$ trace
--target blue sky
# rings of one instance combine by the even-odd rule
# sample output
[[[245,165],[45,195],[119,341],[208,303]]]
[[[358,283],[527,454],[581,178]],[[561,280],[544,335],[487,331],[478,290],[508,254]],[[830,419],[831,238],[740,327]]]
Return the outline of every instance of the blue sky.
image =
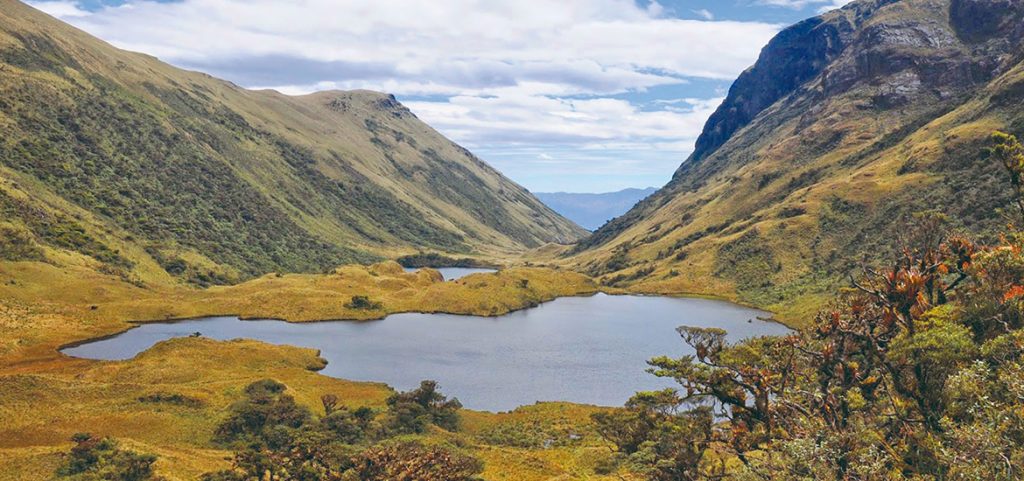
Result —
[[[122,48],[149,53],[177,66],[204,71],[247,87],[276,89],[291,95],[319,90],[365,88],[393,93],[424,120],[533,191],[605,192],[628,187],[662,186],[690,152],[704,122],[721,101],[733,79],[755,60],[760,48],[782,27],[843,4],[848,0],[442,0],[203,0],[151,1],[129,0],[35,0],[27,2]]]

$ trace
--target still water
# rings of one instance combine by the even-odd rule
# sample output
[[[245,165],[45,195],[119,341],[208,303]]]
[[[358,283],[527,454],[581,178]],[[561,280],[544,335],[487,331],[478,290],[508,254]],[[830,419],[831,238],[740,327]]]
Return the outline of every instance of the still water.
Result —
[[[440,314],[397,314],[376,322],[329,322],[297,324],[270,320],[242,321],[231,316],[170,323],[148,323],[117,336],[63,350],[68,355],[85,358],[112,360],[128,359],[163,340],[197,332],[214,339],[252,338],[268,342],[319,349],[329,364],[322,373],[344,379],[385,382],[401,391],[416,387],[422,379],[438,380],[444,393],[459,398],[466,407],[479,410],[502,411],[538,401],[564,401],[611,406],[621,405],[636,391],[671,387],[672,381],[655,378],[645,372],[647,359],[661,355],[680,356],[691,352],[674,330],[678,325],[725,328],[731,341],[759,335],[781,335],[789,332],[783,325],[757,320],[764,312],[714,300],[631,296],[597,295],[590,297],[562,298],[533,308],[494,318]]]
[[[472,274],[481,273],[489,273],[496,272],[496,269],[484,268],[473,268],[451,267],[445,267],[443,268],[433,268],[440,272],[446,281],[452,281]],[[407,272],[414,272],[418,270],[418,268],[402,268]]]

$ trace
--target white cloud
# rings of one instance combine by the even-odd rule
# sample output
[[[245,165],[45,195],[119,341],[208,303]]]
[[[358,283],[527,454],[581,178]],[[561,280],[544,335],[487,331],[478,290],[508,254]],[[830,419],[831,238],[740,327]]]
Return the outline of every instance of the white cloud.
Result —
[[[693,10],[693,13],[706,20],[714,20],[715,16],[712,12],[706,9],[699,9],[697,10]]]
[[[53,16],[65,19],[90,15],[90,12],[80,8],[76,2],[70,1],[65,1],[55,0],[57,1],[35,2],[27,2],[34,6]]]
[[[717,100],[643,105],[631,95],[657,88],[675,88],[693,77],[729,81],[754,62],[761,47],[780,29],[779,25],[756,22],[713,21],[710,11],[697,11],[702,20],[671,18],[657,1],[639,7],[633,0],[583,0],[494,2],[485,0],[294,0],[187,0],[165,3],[148,0],[130,0],[125,5],[87,12],[71,1],[34,1],[30,3],[122,48],[155,55],[174,64],[206,71],[249,87],[274,88],[292,94],[328,89],[369,88],[407,97],[431,97],[406,104],[429,123],[461,143],[493,153],[496,146],[519,150],[553,145],[580,150],[612,145],[624,152],[670,146],[674,164],[682,160],[679,151],[689,149]],[[585,157],[551,152],[552,159],[540,159],[536,152],[519,157],[548,162]]]
[[[842,7],[854,0],[757,0],[756,3],[762,5],[800,9],[810,6],[819,6],[818,11],[821,13]]]
[[[841,8],[850,3],[854,0],[828,0],[828,5],[821,6],[818,10],[819,13],[823,13],[829,11]]]

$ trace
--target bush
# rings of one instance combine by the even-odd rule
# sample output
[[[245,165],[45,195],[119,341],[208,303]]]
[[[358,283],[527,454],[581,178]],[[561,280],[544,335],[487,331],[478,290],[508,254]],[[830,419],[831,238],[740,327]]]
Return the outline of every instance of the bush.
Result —
[[[376,447],[365,451],[357,458],[355,467],[347,473],[344,479],[367,481],[465,481],[475,479],[476,475],[482,472],[483,466],[479,460],[438,446],[424,446],[418,443],[403,443],[388,446]]]
[[[458,411],[463,405],[455,398],[449,399],[438,391],[438,385],[436,381],[425,380],[421,382],[420,387],[414,390],[395,394],[387,399],[388,411],[390,418],[389,427],[394,431],[402,433],[422,433],[431,424],[453,432],[458,428]]]
[[[292,396],[284,394],[285,385],[272,380],[261,380],[248,385],[245,390],[247,397],[231,406],[229,416],[216,428],[215,437],[218,442],[229,443],[240,441],[259,442],[278,445],[285,441],[289,430],[300,428],[312,417],[309,410],[297,404]]]
[[[362,407],[353,411],[343,408],[338,409],[320,419],[320,426],[323,431],[330,434],[335,439],[346,444],[358,444],[366,439],[375,414],[371,408]]]
[[[37,246],[33,240],[30,232],[16,226],[8,224],[0,224],[0,260],[21,261],[38,261],[44,259],[43,251]]]
[[[58,478],[67,478],[79,481],[155,481],[164,479],[154,475],[152,467],[157,458],[149,454],[141,454],[121,449],[115,441],[109,438],[98,438],[86,433],[78,433],[71,438],[76,444],[72,449],[64,464],[58,468],[56,474]]]
[[[345,308],[356,310],[377,310],[382,308],[382,303],[370,300],[367,296],[356,295],[351,298],[350,302],[345,304]]]

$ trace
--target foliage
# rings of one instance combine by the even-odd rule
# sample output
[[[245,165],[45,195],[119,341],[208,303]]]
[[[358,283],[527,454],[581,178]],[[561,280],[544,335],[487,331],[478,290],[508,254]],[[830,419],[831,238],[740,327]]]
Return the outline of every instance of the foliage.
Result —
[[[1001,132],[995,132],[991,138],[992,145],[985,153],[994,158],[1002,164],[1010,175],[1011,183],[1016,192],[1017,206],[1024,221],[1024,149],[1015,136]]]
[[[0,191],[0,218],[7,220],[20,220],[28,229],[33,237],[41,243],[78,252],[115,268],[129,269],[134,265],[117,251],[89,235],[81,224],[64,215],[50,212]],[[21,240],[15,241],[25,247],[27,233],[20,230],[15,233]],[[29,252],[24,254],[33,255]]]
[[[344,305],[346,308],[356,310],[378,310],[382,308],[382,303],[370,300],[367,296],[357,295],[352,297],[350,301]]]
[[[781,265],[776,259],[773,253],[765,244],[757,230],[751,230],[736,239],[722,246],[719,251],[716,261],[714,275],[734,279],[740,292],[754,291],[771,285],[771,280],[775,273],[781,270]]]
[[[682,401],[674,390],[639,393],[628,401],[624,410],[604,413],[595,413],[593,417],[599,433],[616,447],[619,453],[624,454],[626,463],[632,470],[646,475],[648,479],[660,481],[688,481],[701,479],[701,473],[720,471],[720,467],[709,468],[705,455],[712,441],[712,417],[710,409],[705,408],[683,411],[678,410]]]
[[[205,404],[202,400],[192,397],[177,393],[168,393],[161,392],[138,397],[138,401],[145,403],[165,404],[193,408],[197,408],[201,407]]]
[[[438,391],[438,385],[436,381],[424,380],[419,387],[410,391],[395,394],[387,399],[389,421],[388,425],[391,430],[401,433],[423,433],[431,424],[450,431],[457,430],[459,421],[458,412],[462,404],[455,398],[449,399]]]
[[[62,466],[57,471],[58,478],[76,481],[156,481],[164,479],[154,475],[152,465],[157,460],[156,456],[138,453],[120,448],[116,442],[109,438],[98,438],[86,433],[78,433],[71,439],[76,443]]]
[[[0,145],[0,164],[36,177],[63,197],[88,210],[109,219],[138,238],[164,244],[188,246],[204,252],[208,257],[252,276],[280,268],[302,271],[318,270],[345,262],[371,260],[371,256],[320,241],[298,226],[289,215],[241,177],[229,162],[232,152],[223,145],[226,137],[247,136],[270,150],[274,137],[255,130],[236,114],[222,107],[211,111],[183,113],[169,109],[100,76],[90,76],[91,88],[55,98],[44,89],[21,86],[3,89],[10,102],[31,107],[15,118],[18,129]],[[73,230],[55,235],[64,242],[78,244],[70,235],[80,235]]]
[[[272,380],[260,380],[245,388],[245,398],[233,405],[227,419],[217,428],[216,437],[223,442],[231,440],[236,448],[232,469],[205,474],[202,481],[240,481],[252,479],[276,479],[284,481],[333,481],[391,479],[426,480],[467,480],[482,471],[482,464],[475,459],[444,448],[410,443],[390,444],[385,441],[402,430],[396,430],[395,418],[407,423],[397,427],[422,430],[426,423],[438,423],[453,428],[457,419],[458,401],[448,399],[436,392],[436,383],[424,381],[420,389],[394,395],[389,403],[390,429],[383,429],[377,421],[377,412],[365,406],[354,410],[339,405],[338,396],[327,394],[320,398],[326,413],[317,420],[307,409],[296,406],[283,384]],[[406,419],[402,416],[415,412],[414,417]]]
[[[1024,233],[1009,231],[996,246],[983,246],[949,230],[946,217],[929,212],[916,217],[913,225],[895,234],[894,256],[880,267],[866,267],[809,328],[782,338],[756,338],[729,345],[720,329],[681,327],[678,332],[695,353],[678,359],[663,357],[650,360],[652,374],[677,380],[681,389],[639,394],[619,413],[594,415],[601,434],[650,479],[941,480],[1014,480],[1024,477],[1024,337]],[[1014,144],[1011,138],[996,135],[993,140],[998,149]],[[687,416],[706,419],[706,424],[676,425]],[[653,454],[643,456],[644,446],[658,446]],[[722,422],[711,423],[711,410]],[[724,460],[734,460],[734,467],[727,467]]]
[[[428,253],[421,252],[411,255],[403,256],[397,259],[398,263],[407,268],[422,268],[426,267],[433,268],[451,267],[472,268],[496,268],[494,264],[471,258],[454,258],[433,252]]]
[[[445,448],[436,446],[426,446],[416,443],[402,443],[371,448],[365,451],[357,457],[354,468],[345,476],[344,480],[375,481],[466,481],[474,479],[483,469],[482,463],[474,458],[457,453]]]
[[[26,230],[10,224],[4,223],[0,223],[0,259],[14,261],[39,261],[45,258],[42,250],[35,244],[30,233]]]
[[[271,443],[279,442],[281,437],[291,430],[301,428],[311,417],[311,412],[297,404],[292,396],[284,393],[285,386],[279,382],[267,379],[250,384],[245,390],[246,397],[231,406],[229,415],[216,429],[216,439],[221,443],[246,442],[258,442]]]

